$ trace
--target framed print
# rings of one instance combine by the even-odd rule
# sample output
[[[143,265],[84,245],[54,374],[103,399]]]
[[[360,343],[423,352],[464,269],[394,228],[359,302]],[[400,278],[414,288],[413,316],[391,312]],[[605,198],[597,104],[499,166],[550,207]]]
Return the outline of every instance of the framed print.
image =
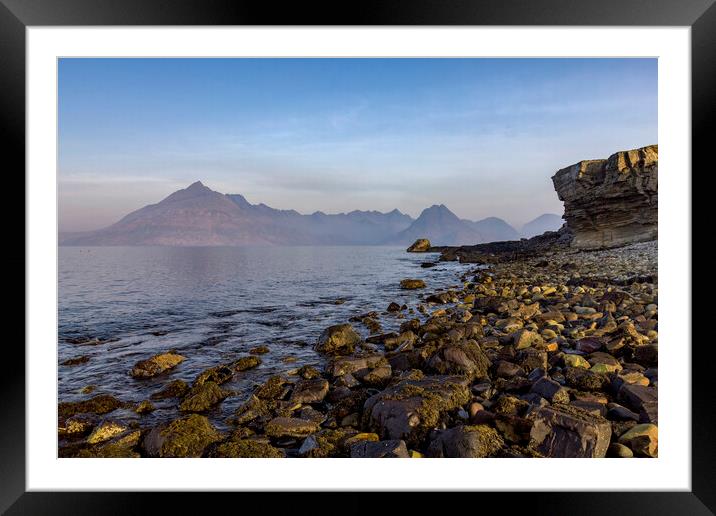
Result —
[[[7,402],[2,438],[3,508],[8,514],[142,512],[152,500],[180,510],[236,490],[263,505],[268,491],[339,491],[356,512],[366,512],[373,491],[455,491],[496,498],[529,509],[538,503],[553,514],[621,512],[710,514],[716,506],[707,346],[692,346],[692,169],[707,169],[707,128],[712,124],[716,11],[711,2],[555,2],[363,3],[351,18],[323,5],[279,10],[250,3],[128,2],[112,6],[76,0],[58,2],[2,0],[3,135],[24,176],[8,174],[25,193],[23,252],[25,263],[25,348],[7,345],[8,366],[2,379]],[[149,491],[211,491],[189,501],[178,493],[153,494]],[[271,501],[292,509],[298,492]]]

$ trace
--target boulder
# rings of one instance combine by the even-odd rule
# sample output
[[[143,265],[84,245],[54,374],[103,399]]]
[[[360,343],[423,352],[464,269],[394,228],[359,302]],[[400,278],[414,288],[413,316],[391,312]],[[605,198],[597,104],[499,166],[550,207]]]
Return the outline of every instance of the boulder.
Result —
[[[146,360],[142,360],[135,364],[130,373],[134,378],[149,378],[158,375],[175,367],[185,360],[185,357],[174,353],[162,353],[154,356]]]
[[[348,355],[353,353],[356,345],[361,342],[361,337],[353,328],[350,324],[346,323],[327,327],[321,334],[315,347],[316,351],[331,355]]]
[[[291,401],[304,404],[319,403],[323,401],[327,394],[329,389],[329,385],[328,381],[322,378],[314,378],[316,379],[304,380],[299,381],[295,386],[291,395]]]
[[[170,398],[183,398],[190,389],[190,387],[184,381],[179,379],[171,382],[162,389],[154,393],[150,397],[151,399],[158,400]]]
[[[158,426],[149,431],[143,442],[143,446],[147,454],[151,457],[200,457],[207,446],[222,439],[223,435],[214,428],[206,417],[196,414],[192,414],[175,420],[168,424]]]
[[[404,279],[400,281],[400,287],[403,289],[409,290],[425,288],[426,286],[425,281],[418,279]]]
[[[238,439],[220,443],[213,447],[208,455],[211,457],[222,458],[281,458],[285,457],[285,453],[280,449],[275,447],[268,443],[249,439]]]
[[[658,429],[656,425],[652,424],[640,424],[631,428],[619,437],[618,442],[629,447],[637,456],[650,457],[658,457]]]
[[[409,455],[406,444],[403,440],[396,440],[374,441],[363,440],[351,446],[350,451],[351,458],[409,458]]]
[[[433,370],[441,374],[450,374],[463,375],[471,380],[476,379],[487,378],[491,362],[476,342],[472,340],[462,342],[453,344],[449,344],[439,349],[428,361],[428,367]]]
[[[657,239],[658,189],[658,145],[653,145],[638,149],[618,152],[606,159],[583,161],[558,171],[552,178],[554,187],[559,197],[564,203],[564,219],[574,235],[571,245],[578,248],[597,248],[617,246],[635,242]]]
[[[113,411],[126,405],[115,397],[107,394],[99,394],[87,400],[76,402],[62,402],[58,404],[58,415],[62,418],[66,418],[78,414],[88,413],[95,414],[105,414]]]
[[[204,412],[224,400],[230,394],[219,387],[215,382],[208,381],[192,388],[179,405],[180,412]]]
[[[276,417],[267,423],[265,430],[267,436],[274,437],[306,437],[318,430],[319,425],[313,421],[306,420],[298,418],[284,417]]]
[[[481,458],[490,456],[497,452],[504,445],[504,441],[496,430],[486,425],[476,425],[474,426],[459,426],[442,431],[438,435],[430,444],[427,451],[427,457],[450,458]]]
[[[407,250],[407,252],[428,252],[431,247],[431,242],[427,239],[417,239]]]
[[[534,421],[530,434],[532,447],[546,457],[573,458],[601,458],[605,456],[611,440],[611,424],[606,420],[569,405],[557,404],[553,406],[541,407],[529,416]]]
[[[404,380],[367,399],[364,405],[363,416],[363,425],[365,429],[376,433],[383,439],[403,439],[411,447],[420,444],[431,430],[437,426],[447,412],[458,408],[470,401],[470,393],[467,387],[468,382],[464,377],[454,376],[432,376],[419,380]]]

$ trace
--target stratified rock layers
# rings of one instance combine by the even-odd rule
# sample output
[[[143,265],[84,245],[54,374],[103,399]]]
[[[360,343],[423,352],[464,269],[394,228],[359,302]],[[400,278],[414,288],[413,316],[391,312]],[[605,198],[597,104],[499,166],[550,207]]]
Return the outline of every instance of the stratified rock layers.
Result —
[[[585,249],[609,247],[657,239],[658,187],[658,145],[653,145],[638,149],[618,152],[603,160],[586,160],[558,171],[551,179],[565,209],[564,218],[575,235],[571,246]]]

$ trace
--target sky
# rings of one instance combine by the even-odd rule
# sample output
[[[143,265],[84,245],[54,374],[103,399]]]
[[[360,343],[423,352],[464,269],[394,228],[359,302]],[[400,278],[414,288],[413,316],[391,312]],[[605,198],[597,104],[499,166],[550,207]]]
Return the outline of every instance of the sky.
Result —
[[[58,159],[59,225],[61,231],[86,231],[110,225],[131,211],[150,204],[198,180],[218,192],[243,194],[249,202],[308,213],[320,210],[330,214],[358,209],[388,211],[396,208],[416,218],[425,207],[443,203],[461,218],[478,220],[492,215],[502,218],[516,227],[544,213],[564,213],[549,178],[558,170],[584,159],[606,158],[614,152],[657,143],[657,59],[617,59],[347,59],[164,59],[64,58],[59,61],[58,114]]]

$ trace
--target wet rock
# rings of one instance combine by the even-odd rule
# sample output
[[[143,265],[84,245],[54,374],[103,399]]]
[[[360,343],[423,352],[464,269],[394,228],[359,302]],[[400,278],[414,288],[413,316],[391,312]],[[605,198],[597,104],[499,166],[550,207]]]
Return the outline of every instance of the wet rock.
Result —
[[[383,340],[384,347],[388,351],[398,350],[399,351],[405,351],[413,349],[413,347],[417,339],[416,335],[411,331],[406,331],[394,336],[388,337]]]
[[[407,380],[390,387],[368,399],[365,403],[363,413],[363,423],[365,428],[378,434],[383,439],[404,439],[411,447],[421,442],[432,428],[436,427],[446,413],[463,405],[469,401],[470,397],[465,378],[452,376],[431,376],[421,380]]]
[[[232,363],[232,367],[235,372],[240,372],[257,367],[261,364],[261,360],[258,356],[251,356],[243,357]]]
[[[658,457],[658,429],[656,425],[652,424],[640,424],[633,427],[619,437],[619,443],[628,446],[637,456],[652,457]]]
[[[256,389],[254,393],[259,399],[272,400],[282,399],[287,394],[289,389],[285,386],[288,382],[285,378],[280,375],[274,375]]]
[[[185,357],[174,353],[162,353],[154,356],[146,360],[143,360],[135,364],[130,373],[135,378],[149,378],[157,375],[174,368],[175,367],[185,360]]]
[[[76,414],[84,413],[105,414],[127,405],[113,396],[106,394],[100,394],[87,400],[76,402],[62,402],[58,404],[58,415],[62,418],[67,418]]]
[[[431,244],[428,239],[417,239],[407,250],[407,252],[426,252],[430,250]]]
[[[143,442],[143,446],[147,454],[151,457],[200,457],[207,446],[222,439],[222,434],[215,429],[206,417],[196,414],[192,414],[175,420],[167,424],[158,426],[150,430]]]
[[[182,380],[174,380],[162,389],[152,394],[150,398],[154,400],[158,400],[170,398],[183,398],[190,389],[190,387]]]
[[[331,376],[336,377],[348,374],[353,374],[371,370],[377,367],[387,365],[388,363],[384,356],[380,354],[366,354],[368,355],[335,358],[330,363],[327,369]]]
[[[504,445],[504,441],[497,431],[486,425],[477,425],[473,426],[459,426],[439,432],[438,436],[430,443],[427,452],[427,457],[450,458],[481,458],[493,455]]]
[[[318,425],[314,422],[298,418],[284,417],[277,417],[268,422],[265,428],[266,435],[273,437],[294,437],[299,438],[308,436],[318,430]]]
[[[113,420],[104,420],[94,429],[87,439],[87,444],[95,444],[107,441],[128,430],[129,428],[125,423]]]
[[[308,380],[320,377],[320,373],[315,367],[306,365],[308,366],[302,366],[298,371],[298,375],[307,380]]]
[[[67,366],[73,366],[82,364],[86,363],[90,360],[90,356],[80,356],[63,361],[60,365]]]
[[[408,450],[405,441],[400,440],[369,441],[365,440],[352,445],[350,449],[350,456],[353,458],[409,458]]]
[[[559,404],[551,407],[541,407],[532,416],[534,423],[530,435],[532,442],[532,447],[542,454],[548,457],[563,457],[567,458],[580,457],[600,458],[605,456],[611,439],[611,426],[605,419],[587,413],[579,409],[566,405]]]
[[[267,401],[252,395],[249,399],[240,406],[237,410],[234,417],[233,422],[238,425],[243,425],[251,422],[259,418],[266,418],[271,412],[271,407]]]
[[[286,456],[282,450],[264,442],[250,439],[239,439],[220,443],[214,446],[208,454],[208,456],[218,458],[282,458]]]
[[[193,387],[198,387],[208,382],[212,382],[218,385],[222,384],[232,379],[235,372],[231,365],[220,365],[208,369],[199,374],[193,383]]]
[[[153,412],[156,408],[149,400],[144,400],[138,404],[134,409],[136,413],[141,414],[145,414]]]
[[[384,387],[392,377],[392,368],[389,363],[386,363],[371,369],[364,369],[354,372],[353,376],[359,380],[363,384],[370,387]]]
[[[204,412],[222,401],[227,397],[229,393],[220,388],[215,382],[209,381],[192,388],[179,405],[180,412]]]
[[[388,305],[387,310],[389,312],[398,312],[401,310],[401,306],[398,304],[394,302],[392,302]]]
[[[491,365],[490,361],[480,347],[475,341],[470,340],[464,342],[446,345],[440,349],[432,356],[428,362],[428,367],[440,374],[452,374],[463,375],[470,379],[475,379],[488,378],[488,372]]]
[[[300,380],[295,386],[291,395],[291,401],[307,404],[316,403],[321,403],[327,394],[329,389],[329,385],[328,381],[322,378],[316,378],[309,380]]]
[[[79,414],[68,418],[63,423],[58,426],[58,434],[62,437],[75,437],[87,434],[95,427],[98,422],[98,417],[93,414]]]
[[[355,331],[351,325],[346,323],[332,326],[324,330],[320,336],[315,349],[319,352],[331,355],[348,355],[353,353],[356,345],[361,342],[360,335]]]
[[[410,290],[417,289],[421,289],[426,287],[425,281],[418,279],[404,279],[400,281],[400,288]]]
[[[262,345],[253,348],[249,350],[249,353],[253,355],[260,355],[265,354],[270,352],[270,350],[268,346]]]

